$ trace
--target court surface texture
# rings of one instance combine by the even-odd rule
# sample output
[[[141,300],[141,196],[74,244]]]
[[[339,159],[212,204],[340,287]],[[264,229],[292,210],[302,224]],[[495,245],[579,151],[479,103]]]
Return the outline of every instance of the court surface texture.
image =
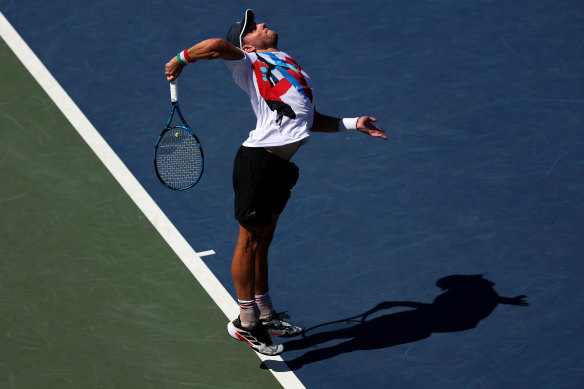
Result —
[[[0,48],[0,297],[0,386],[8,388],[361,388],[580,388],[584,382],[584,275],[582,262],[584,221],[584,6],[578,1],[304,1],[289,2],[229,1],[34,1],[0,0],[2,18]],[[300,167],[300,179],[279,224],[270,253],[270,291],[277,310],[286,310],[308,329],[305,336],[284,341],[287,352],[264,363],[249,347],[230,338],[224,329],[236,310],[229,265],[238,231],[232,209],[231,169],[235,152],[256,122],[247,97],[235,84],[222,61],[201,61],[187,67],[179,79],[182,112],[203,143],[207,166],[200,184],[186,192],[165,190],[153,173],[153,145],[171,110],[163,65],[176,53],[208,37],[224,37],[229,26],[240,19],[247,7],[279,34],[279,48],[291,55],[314,79],[317,110],[340,118],[370,113],[391,138],[387,143],[358,133],[316,134],[292,159]]]

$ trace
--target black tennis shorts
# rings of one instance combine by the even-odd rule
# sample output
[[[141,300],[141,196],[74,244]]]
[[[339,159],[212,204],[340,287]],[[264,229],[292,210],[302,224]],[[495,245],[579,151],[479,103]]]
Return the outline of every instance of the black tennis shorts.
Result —
[[[235,195],[234,205],[235,209],[235,219],[244,224],[259,227],[264,227],[272,224],[271,215],[281,213],[285,207],[290,196],[291,190],[295,185],[299,176],[298,167],[293,163],[276,156],[264,149],[241,146],[235,157],[233,173],[233,184]]]

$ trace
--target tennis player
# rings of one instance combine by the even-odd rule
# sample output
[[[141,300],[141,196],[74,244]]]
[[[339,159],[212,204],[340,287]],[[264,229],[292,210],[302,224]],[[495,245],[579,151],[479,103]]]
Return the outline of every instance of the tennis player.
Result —
[[[290,55],[278,49],[278,34],[263,23],[256,23],[253,11],[248,9],[245,13],[243,20],[232,25],[227,34],[227,39],[210,39],[202,41],[179,53],[166,64],[165,71],[168,82],[176,79],[187,65],[202,59],[223,59],[233,76],[235,83],[248,94],[257,119],[256,128],[250,132],[235,156],[233,175],[235,217],[239,224],[239,235],[232,261],[231,269],[240,308],[240,316],[228,324],[228,332],[234,338],[246,342],[258,352],[268,355],[279,355],[283,350],[283,345],[273,343],[270,334],[283,337],[299,335],[304,327],[290,323],[288,316],[275,311],[269,294],[268,271],[268,253],[279,216],[285,207],[299,176],[298,166],[289,161],[297,150],[309,140],[311,132],[337,132],[355,130],[385,140],[384,130],[374,125],[376,119],[369,116],[338,118],[321,114],[315,108],[311,78]]]

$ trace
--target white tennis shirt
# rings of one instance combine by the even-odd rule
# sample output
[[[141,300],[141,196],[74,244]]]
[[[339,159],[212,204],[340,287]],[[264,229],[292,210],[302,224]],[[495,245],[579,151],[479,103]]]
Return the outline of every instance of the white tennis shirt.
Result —
[[[249,53],[244,52],[245,58],[233,61],[224,61],[231,71],[235,82],[249,95],[252,107],[257,119],[256,127],[242,145],[249,147],[260,147],[279,146],[301,141],[307,142],[311,136],[309,131],[313,124],[314,108],[312,81],[306,72],[287,54],[283,52],[271,52]]]

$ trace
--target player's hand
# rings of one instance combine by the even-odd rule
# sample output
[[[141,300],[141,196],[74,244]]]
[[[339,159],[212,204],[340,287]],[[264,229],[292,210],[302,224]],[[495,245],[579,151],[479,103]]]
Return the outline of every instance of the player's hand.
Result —
[[[184,67],[184,65],[180,64],[176,58],[177,57],[173,57],[165,66],[165,73],[166,77],[169,82],[174,80],[179,77]]]
[[[388,138],[384,133],[385,131],[381,128],[374,125],[373,123],[377,121],[375,118],[367,116],[360,116],[357,122],[357,129],[362,132],[374,137],[378,137],[387,140]]]

